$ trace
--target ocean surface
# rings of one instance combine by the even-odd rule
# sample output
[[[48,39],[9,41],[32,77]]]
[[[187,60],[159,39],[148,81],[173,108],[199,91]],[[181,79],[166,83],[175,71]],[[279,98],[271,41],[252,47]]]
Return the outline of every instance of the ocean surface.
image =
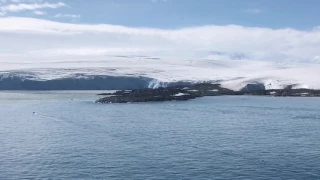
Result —
[[[208,97],[182,102],[145,103],[131,104],[97,104],[93,102],[99,98],[94,91],[66,91],[10,92],[0,92],[0,179],[105,179],[109,180],[122,179],[161,179],[165,180],[192,179],[269,179],[300,179],[316,180],[320,179],[320,98],[276,98],[272,97],[232,96]]]

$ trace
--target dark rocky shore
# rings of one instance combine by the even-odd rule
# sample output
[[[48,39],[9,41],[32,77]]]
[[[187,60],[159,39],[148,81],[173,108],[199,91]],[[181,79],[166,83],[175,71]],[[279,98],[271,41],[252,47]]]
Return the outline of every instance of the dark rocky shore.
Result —
[[[278,97],[284,97],[288,96],[293,97],[320,97],[320,90],[304,89],[284,89],[278,90],[278,89],[276,90],[268,90],[258,91],[247,93],[249,95],[266,95]]]
[[[119,91],[112,93],[99,94],[107,97],[99,99],[96,103],[118,103],[141,102],[148,102],[171,101],[181,101],[193,99],[200,97],[209,96],[235,95],[248,95],[271,96],[294,96],[309,97],[320,96],[320,90],[300,89],[289,89],[291,88],[280,90],[258,90],[248,91],[247,87],[239,91],[235,91],[223,88],[218,84],[203,83],[201,84],[178,86],[162,88],[154,89],[126,90]]]
[[[124,103],[133,102],[166,101],[188,100],[197,98],[198,97],[208,96],[229,95],[240,95],[241,93],[233,91],[223,88],[216,84],[199,84],[195,85],[183,86],[178,86],[163,88],[152,89],[130,90],[126,90],[118,91],[114,93],[98,94],[108,96],[103,98],[102,98],[97,101],[99,103]]]

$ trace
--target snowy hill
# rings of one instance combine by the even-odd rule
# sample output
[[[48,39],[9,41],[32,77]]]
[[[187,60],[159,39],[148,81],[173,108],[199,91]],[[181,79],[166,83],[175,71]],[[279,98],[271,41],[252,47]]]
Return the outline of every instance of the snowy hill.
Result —
[[[292,85],[293,88],[301,88],[320,89],[320,65],[316,64],[290,64],[269,62],[257,61],[231,60],[191,60],[165,59],[142,56],[126,56],[108,57],[104,60],[76,61],[44,62],[22,64],[24,63],[0,63],[0,77],[2,81],[10,79],[16,79],[36,81],[41,82],[59,80],[63,79],[74,80],[84,79],[88,81],[103,77],[119,77],[118,81],[120,84],[124,77],[135,78],[131,80],[138,81],[141,85],[136,88],[146,87],[155,88],[161,86],[166,86],[171,83],[189,83],[206,82],[219,83],[224,87],[234,90],[240,90],[248,84],[258,84],[262,85],[267,89],[282,89]],[[109,83],[106,81],[98,81],[95,83]],[[128,83],[126,80],[122,83]],[[80,89],[87,89],[83,87]]]

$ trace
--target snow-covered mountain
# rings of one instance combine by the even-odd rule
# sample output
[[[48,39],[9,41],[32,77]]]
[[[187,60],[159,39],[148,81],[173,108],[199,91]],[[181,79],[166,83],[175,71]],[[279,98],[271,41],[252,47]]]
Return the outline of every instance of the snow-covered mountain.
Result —
[[[212,25],[175,29],[162,29],[130,27],[106,24],[80,24],[56,22],[42,19],[14,17],[1,17],[0,22],[0,89],[50,89],[54,88],[67,89],[74,88],[87,89],[159,87],[181,83],[212,82],[234,90],[240,90],[248,84],[257,84],[268,89],[284,88],[291,84],[295,88],[309,88],[320,89],[320,70],[319,65],[320,29],[316,28],[311,30],[277,29],[232,25],[220,26]]]
[[[320,89],[320,65],[316,64],[294,64],[258,61],[234,60],[213,60],[203,59],[197,60],[167,59],[144,56],[118,56],[114,57],[109,57],[87,61],[62,61],[48,62],[26,63],[0,63],[0,81],[15,79],[27,80],[37,82],[42,82],[66,79],[71,80],[79,80],[86,80],[87,86],[90,86],[89,80],[95,80],[95,83],[108,83],[108,81],[96,81],[97,78],[118,77],[118,79],[114,79],[109,83],[128,83],[128,78],[132,78],[131,82],[135,81],[140,85],[136,88],[147,87],[154,88],[174,83],[189,83],[206,82],[219,83],[224,87],[234,90],[240,90],[248,84],[261,84],[267,89],[280,89],[285,88],[290,85],[294,88],[301,88]],[[87,89],[83,87],[80,89]],[[130,86],[131,88],[136,86]]]

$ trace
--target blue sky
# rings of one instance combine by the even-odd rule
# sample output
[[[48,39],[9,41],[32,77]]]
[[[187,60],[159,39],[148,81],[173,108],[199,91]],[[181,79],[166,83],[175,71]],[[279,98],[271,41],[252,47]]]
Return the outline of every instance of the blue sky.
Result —
[[[320,0],[59,0],[0,0],[2,6],[28,4],[41,4],[45,3],[56,4],[60,2],[66,5],[55,8],[40,8],[32,10],[26,10],[6,12],[4,16],[15,16],[32,17],[63,22],[98,24],[113,24],[134,27],[146,27],[166,29],[172,29],[184,27],[190,27],[206,25],[227,25],[231,24],[254,27],[266,27],[275,29],[286,28],[291,28],[303,30],[308,30],[320,25],[318,18],[319,14]]]
[[[318,19],[320,0],[0,0],[0,58],[18,62],[24,61],[31,62],[38,60],[75,60],[99,58],[103,59],[107,56],[122,55],[143,55],[177,59],[208,59],[221,60],[240,59],[266,61],[304,62],[320,63],[320,23]]]

